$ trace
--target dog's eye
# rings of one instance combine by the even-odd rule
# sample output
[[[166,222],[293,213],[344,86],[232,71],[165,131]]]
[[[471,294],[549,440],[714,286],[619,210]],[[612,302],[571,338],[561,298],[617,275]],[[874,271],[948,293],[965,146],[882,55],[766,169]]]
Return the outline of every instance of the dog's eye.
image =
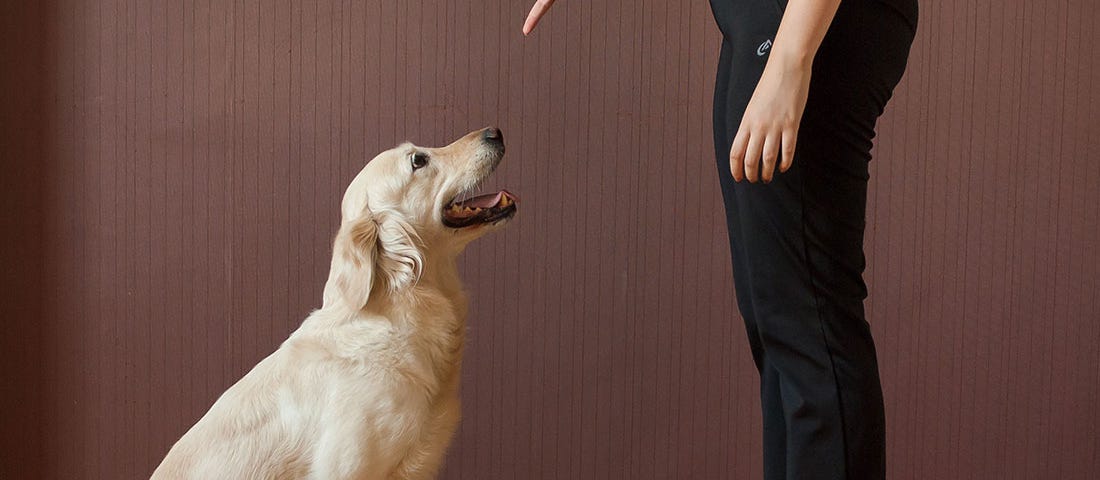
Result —
[[[427,154],[423,153],[415,153],[412,157],[411,161],[412,167],[414,171],[423,167],[427,165],[429,158]]]

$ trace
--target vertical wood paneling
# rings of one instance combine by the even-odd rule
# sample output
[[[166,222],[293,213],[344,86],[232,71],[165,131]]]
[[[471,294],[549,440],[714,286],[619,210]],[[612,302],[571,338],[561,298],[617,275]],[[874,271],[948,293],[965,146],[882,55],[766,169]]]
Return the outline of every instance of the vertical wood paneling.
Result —
[[[463,386],[464,418],[443,478],[756,478],[761,468],[758,387],[735,304],[710,132],[710,105],[719,37],[705,2],[562,1],[529,39],[518,33],[527,2],[211,0],[3,2],[0,127],[0,251],[3,306],[0,478],[142,478],[222,391],[273,349],[319,302],[343,188],[372,154],[405,140],[437,145],[488,123],[503,127],[510,153],[489,187],[506,187],[523,197],[521,213],[507,230],[473,244],[460,264],[472,299]],[[1100,307],[1100,188],[1100,66],[1089,46],[1100,40],[1097,2],[925,1],[908,72],[879,126],[868,209],[868,314],[877,338],[887,404],[891,479],[1090,479],[1099,473]]]

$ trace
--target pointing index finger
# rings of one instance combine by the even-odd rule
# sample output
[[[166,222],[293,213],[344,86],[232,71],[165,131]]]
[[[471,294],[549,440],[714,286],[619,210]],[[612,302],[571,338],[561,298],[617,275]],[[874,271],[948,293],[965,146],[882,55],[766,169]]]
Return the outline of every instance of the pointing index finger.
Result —
[[[523,34],[528,35],[537,25],[542,17],[554,2],[554,0],[538,0],[531,9],[527,17],[523,26]]]

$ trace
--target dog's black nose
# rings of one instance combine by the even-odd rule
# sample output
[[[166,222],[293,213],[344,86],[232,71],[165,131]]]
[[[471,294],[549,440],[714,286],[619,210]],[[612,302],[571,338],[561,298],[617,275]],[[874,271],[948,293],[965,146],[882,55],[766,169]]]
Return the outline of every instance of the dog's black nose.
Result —
[[[503,139],[502,132],[497,128],[493,127],[489,127],[484,130],[482,134],[483,140],[490,143],[498,143],[503,144]]]

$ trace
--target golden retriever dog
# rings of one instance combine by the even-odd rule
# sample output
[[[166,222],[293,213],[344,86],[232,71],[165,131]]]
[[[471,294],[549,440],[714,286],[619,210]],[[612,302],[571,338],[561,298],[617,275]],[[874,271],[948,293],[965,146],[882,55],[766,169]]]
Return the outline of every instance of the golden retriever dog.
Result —
[[[516,198],[506,191],[466,198],[494,171],[505,151],[500,130],[488,128],[472,132],[444,148],[424,148],[407,143],[377,156],[366,165],[348,187],[342,201],[342,223],[335,238],[330,272],[323,292],[323,306],[309,315],[281,346],[225,392],[190,430],[179,439],[153,474],[153,479],[428,479],[436,475],[460,418],[459,383],[467,305],[457,270],[457,257],[469,242],[498,228],[516,213]]]

